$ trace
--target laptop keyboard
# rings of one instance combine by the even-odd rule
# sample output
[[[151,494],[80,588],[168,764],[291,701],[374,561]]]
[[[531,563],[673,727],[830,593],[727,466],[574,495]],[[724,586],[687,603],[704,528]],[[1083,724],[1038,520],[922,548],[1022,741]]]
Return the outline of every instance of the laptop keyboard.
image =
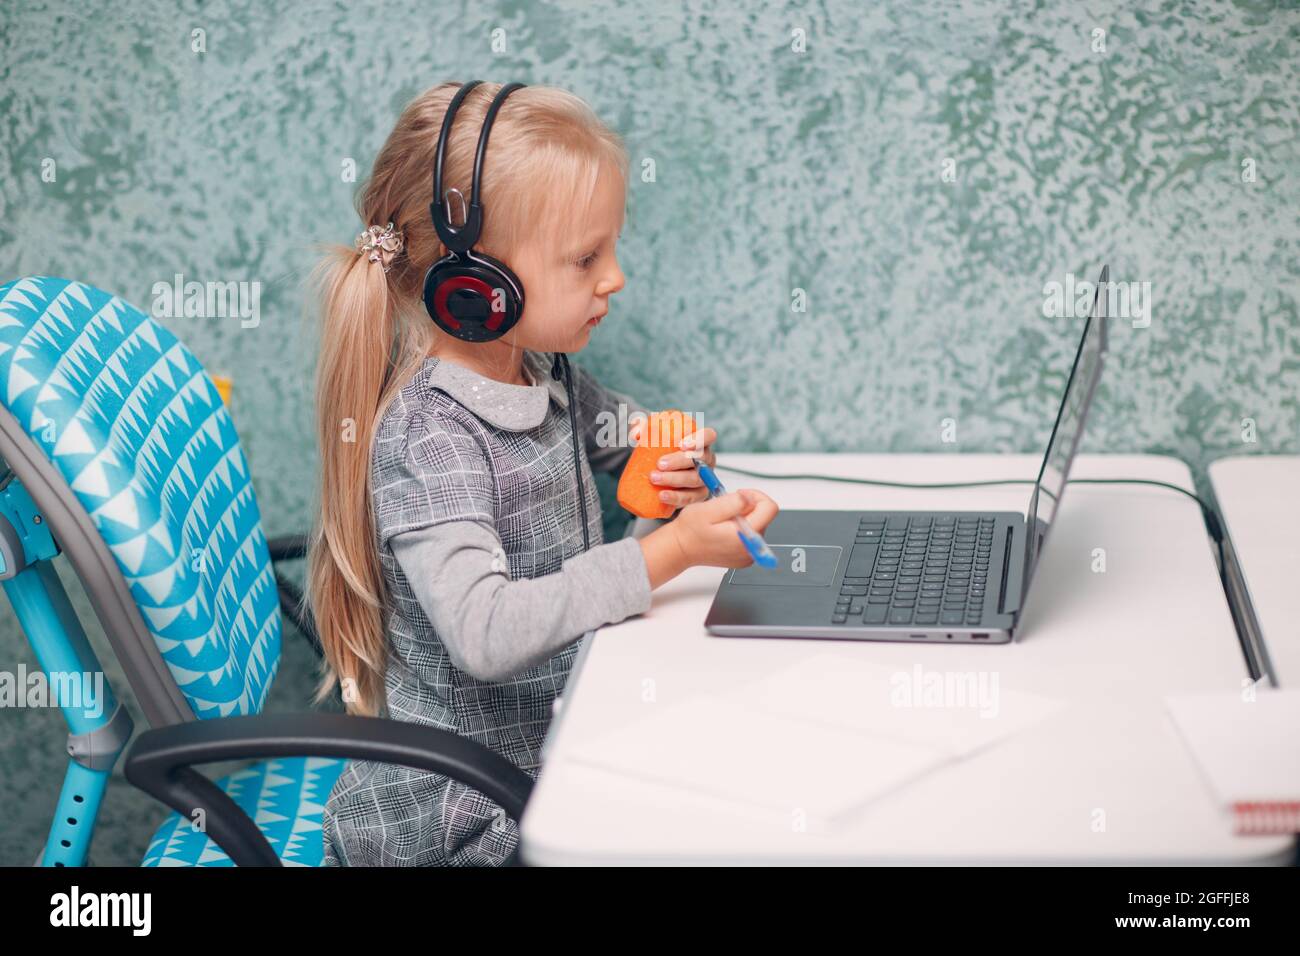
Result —
[[[834,624],[927,625],[980,625],[985,604],[994,530],[994,517],[977,515],[947,515],[883,517],[865,514],[860,520],[853,547],[832,618]]]

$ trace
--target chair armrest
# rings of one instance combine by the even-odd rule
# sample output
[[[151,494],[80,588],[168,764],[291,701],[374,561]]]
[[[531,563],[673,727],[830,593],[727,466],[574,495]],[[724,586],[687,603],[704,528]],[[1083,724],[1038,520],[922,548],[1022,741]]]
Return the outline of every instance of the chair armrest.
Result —
[[[534,783],[532,777],[496,752],[454,732],[404,721],[327,713],[265,714],[192,721],[145,731],[134,740],[123,765],[127,781],[190,820],[195,810],[204,810],[207,833],[238,866],[281,866],[281,861],[257,826],[224,791],[191,765],[225,760],[305,756],[364,759],[444,774],[485,794],[515,820],[520,820]]]
[[[308,537],[304,534],[286,535],[268,539],[267,544],[272,562],[300,559],[306,557],[308,544]]]

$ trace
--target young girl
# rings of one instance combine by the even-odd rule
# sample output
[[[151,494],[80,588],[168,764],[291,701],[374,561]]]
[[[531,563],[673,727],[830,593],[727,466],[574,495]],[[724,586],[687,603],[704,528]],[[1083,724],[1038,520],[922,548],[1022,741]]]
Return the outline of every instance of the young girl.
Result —
[[[324,314],[317,386],[322,483],[309,557],[309,597],[328,663],[318,703],[339,683],[348,712],[414,722],[466,735],[537,776],[541,747],[581,638],[587,631],[649,610],[652,591],[690,566],[741,567],[751,563],[730,519],[741,513],[761,532],[778,512],[771,498],[749,489],[709,500],[690,458],[698,454],[712,465],[715,432],[705,427],[660,462],[662,498],[682,510],[650,534],[603,544],[600,503],[590,472],[621,470],[632,448],[598,446],[599,414],[645,410],[576,366],[571,367],[591,549],[584,552],[567,391],[551,374],[552,354],[580,352],[625,282],[614,249],[623,221],[628,156],[620,140],[577,97],[557,89],[529,85],[510,94],[495,117],[482,171],[483,234],[475,248],[510,266],[526,290],[524,313],[515,327],[493,342],[463,342],[434,325],[424,307],[421,288],[428,267],[447,253],[431,222],[432,175],[439,130],[458,83],[431,88],[406,106],[357,200],[365,231],[354,248],[335,248],[317,270]],[[445,776],[357,759],[348,763],[329,796],[323,822],[326,865],[493,865],[506,861],[518,843],[517,825],[483,794]],[[444,183],[469,196],[475,150],[484,116],[500,85],[479,84],[457,110],[445,153]]]

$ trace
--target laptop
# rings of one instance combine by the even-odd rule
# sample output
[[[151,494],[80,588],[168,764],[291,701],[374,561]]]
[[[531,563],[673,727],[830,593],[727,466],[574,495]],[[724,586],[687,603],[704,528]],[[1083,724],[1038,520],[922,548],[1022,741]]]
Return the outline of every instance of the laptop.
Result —
[[[788,510],[779,512],[764,534],[779,563],[772,569],[756,565],[730,570],[719,587],[705,621],[706,631],[717,636],[821,638],[898,641],[1008,643],[1012,640],[1051,524],[1059,507],[1107,351],[1105,296],[1109,267],[1103,268],[1025,516],[1017,512]]]

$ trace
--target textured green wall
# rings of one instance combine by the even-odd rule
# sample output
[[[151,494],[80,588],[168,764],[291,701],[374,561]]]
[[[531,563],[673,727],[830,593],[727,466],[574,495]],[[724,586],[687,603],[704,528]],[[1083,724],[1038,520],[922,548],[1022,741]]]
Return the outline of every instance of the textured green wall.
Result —
[[[1030,4],[1026,3],[777,4],[758,14],[725,4],[464,4],[376,5],[207,4],[183,16],[151,3],[115,4],[88,20],[76,9],[5,6],[0,275],[52,272],[86,279],[147,305],[153,283],[181,271],[187,279],[262,282],[261,325],[247,330],[229,318],[170,322],[210,367],[235,373],[238,413],[273,531],[297,528],[304,521],[313,465],[308,390],[313,348],[302,322],[301,282],[317,240],[350,240],[358,228],[340,166],[351,157],[363,175],[403,102],[434,81],[478,77],[563,85],[583,96],[626,137],[636,165],[654,159],[656,182],[633,181],[621,253],[629,283],[582,360],[648,402],[695,408],[718,422],[723,448],[941,451],[939,421],[956,418],[959,450],[1035,450],[1043,441],[1074,335],[1067,321],[1042,317],[1043,284],[1111,262],[1115,278],[1152,283],[1151,328],[1117,328],[1088,448],[1169,451],[1195,462],[1240,449],[1241,418],[1257,420],[1260,451],[1300,448],[1300,136],[1300,12],[1270,3]],[[792,289],[807,290],[808,313],[791,312]],[[193,28],[206,30],[206,53],[190,52]],[[41,181],[43,158],[56,160],[57,182]],[[793,29],[806,30],[807,52],[792,51]],[[492,53],[495,28],[504,31],[506,52]],[[944,159],[955,159],[956,182],[944,182]],[[1242,182],[1243,160],[1254,160],[1255,182]],[[1105,52],[1093,50],[1095,29],[1105,30]]]
[[[1151,283],[1150,328],[1119,322],[1084,450],[1172,452],[1198,467],[1224,453],[1300,451],[1300,16],[1294,4],[1260,2],[1010,3],[976,0],[873,4],[824,0],[786,4],[511,2],[311,5],[272,2],[164,4],[3,4],[0,17],[0,278],[43,272],[84,279],[147,307],[156,281],[260,281],[261,324],[243,329],[237,319],[167,319],[210,369],[235,375],[235,420],[247,445],[269,534],[307,526],[314,465],[309,394],[314,347],[300,287],[318,240],[350,240],[359,229],[341,169],[352,158],[362,176],[404,102],[434,82],[475,77],[560,85],[579,93],[627,139],[637,172],[653,158],[655,182],[633,181],[621,256],[629,281],[581,362],[648,404],[699,410],[719,429],[723,450],[1034,451],[1044,444],[1079,325],[1042,315],[1045,283],[1093,277],[1104,259],[1116,279]],[[0,801],[13,808],[33,781],[53,795],[55,770],[9,751]],[[25,860],[36,835],[0,827],[0,863]],[[146,833],[122,826],[103,856],[137,859]],[[6,612],[2,667],[22,654]],[[943,419],[955,419],[957,444],[941,442]],[[792,312],[793,289],[805,290],[808,312]],[[1242,443],[1244,418],[1256,422],[1257,443]],[[206,53],[192,52],[192,29],[205,30]],[[143,827],[157,810],[136,804]]]

